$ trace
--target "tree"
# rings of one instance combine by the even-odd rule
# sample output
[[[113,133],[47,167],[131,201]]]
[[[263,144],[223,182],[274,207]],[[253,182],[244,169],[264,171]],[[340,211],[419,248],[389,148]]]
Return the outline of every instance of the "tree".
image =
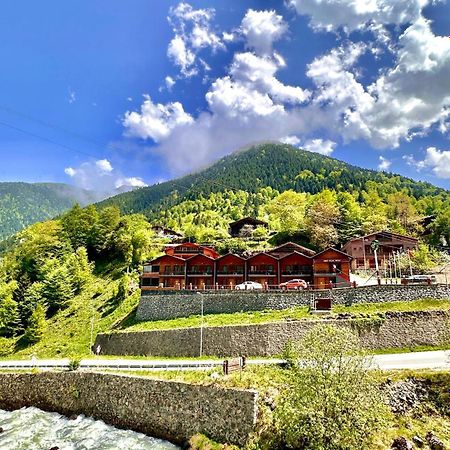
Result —
[[[12,281],[8,283],[0,283],[0,336],[12,336],[19,328],[20,319],[17,302],[13,298],[13,294],[17,287],[17,281]]]
[[[66,262],[67,269],[68,269],[74,290],[75,295],[76,294],[80,293],[83,287],[89,280],[92,274],[93,264],[89,262],[86,248],[81,247],[76,250],[76,252],[69,255]]]
[[[266,209],[269,214],[269,219],[273,226],[280,231],[297,231],[304,228],[306,201],[307,197],[305,193],[300,193],[288,190],[274,198],[268,205]]]
[[[64,233],[71,243],[74,249],[84,246],[89,250],[94,247],[95,237],[95,232],[98,220],[98,213],[95,206],[91,205],[85,208],[81,208],[78,204],[61,217],[61,222]]]
[[[46,312],[45,308],[41,302],[36,305],[36,307],[30,317],[28,326],[25,331],[24,338],[27,342],[31,343],[35,343],[39,341],[42,337],[47,327],[46,317]]]
[[[358,448],[369,448],[375,432],[382,422],[387,410],[383,403],[381,394],[376,381],[369,369],[369,362],[365,357],[359,346],[357,338],[351,331],[329,325],[319,325],[312,329],[296,347],[297,362],[289,369],[288,384],[275,413],[275,419],[280,431],[280,436],[283,447],[313,450],[340,450]]]
[[[307,219],[306,223],[307,227],[307,231],[312,244],[320,249],[324,249],[338,243],[338,233],[336,227],[340,214],[336,201],[336,197],[335,193],[328,190],[324,190],[315,197],[307,212]]]

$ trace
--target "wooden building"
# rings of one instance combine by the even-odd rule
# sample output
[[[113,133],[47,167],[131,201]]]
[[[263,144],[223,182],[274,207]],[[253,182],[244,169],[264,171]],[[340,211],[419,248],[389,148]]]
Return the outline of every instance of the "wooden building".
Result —
[[[379,244],[379,248],[377,252],[378,262],[380,268],[386,268],[389,260],[394,253],[412,250],[417,248],[418,243],[418,239],[413,237],[398,234],[387,231],[383,231],[370,234],[350,240],[343,246],[343,250],[353,258],[352,265],[352,270],[361,269],[371,269],[375,268],[375,255],[372,249],[371,245],[374,240],[378,240]]]
[[[247,228],[253,230],[260,226],[268,228],[268,223],[260,220],[249,217],[247,217],[234,222],[229,225],[229,234],[233,237],[240,237],[244,229]]]
[[[312,258],[313,262],[313,266],[314,286],[319,289],[328,287],[330,283],[336,286],[343,286],[350,283],[350,268],[352,257],[349,255],[339,250],[332,248],[330,248],[318,253]]]
[[[352,257],[341,251],[331,248],[311,256],[311,251],[307,249],[308,255],[298,250],[306,250],[292,242],[271,250],[254,254],[246,258],[233,254],[220,256],[213,248],[192,243],[185,243],[178,245],[165,247],[166,254],[144,264],[143,272],[141,276],[141,290],[147,290],[160,288],[171,289],[194,289],[229,288],[233,289],[236,285],[248,280],[257,282],[268,288],[277,287],[280,283],[294,279],[304,279],[310,286],[326,288],[332,283],[338,286],[342,286],[350,283],[350,264]]]
[[[238,284],[242,283],[246,279],[246,275],[245,271],[246,267],[246,259],[240,256],[231,253],[225,255],[221,257],[216,260],[216,278],[217,282],[220,286],[224,286],[228,287],[233,288]]]

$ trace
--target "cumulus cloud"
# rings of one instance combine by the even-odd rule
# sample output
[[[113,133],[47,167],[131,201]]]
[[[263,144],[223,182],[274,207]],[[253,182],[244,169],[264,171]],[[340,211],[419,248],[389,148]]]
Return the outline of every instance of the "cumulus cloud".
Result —
[[[382,171],[387,171],[390,167],[392,163],[391,161],[386,158],[382,156],[379,156],[379,160],[378,169]]]
[[[159,103],[155,104],[148,95],[145,95],[140,112],[130,111],[126,112],[123,119],[123,124],[126,130],[126,135],[132,137],[138,137],[144,139],[150,138],[157,143],[167,137],[177,127],[191,123],[193,119],[189,114],[185,112],[181,103],[177,102],[168,103],[164,105]]]
[[[430,169],[433,174],[439,178],[448,179],[450,178],[450,151],[446,150],[440,150],[435,147],[427,147],[425,157],[423,160],[417,160],[411,155],[406,155],[402,158],[411,166],[415,166],[419,170],[426,169]]]
[[[270,11],[266,10],[260,11],[251,10],[248,10],[241,23],[240,31],[246,40],[246,47],[254,51],[258,54],[268,55],[272,53],[273,42],[281,38],[281,37],[287,30],[287,25],[284,21],[282,16],[277,15],[275,11]]]
[[[125,177],[118,171],[113,168],[109,160],[104,159],[100,160],[83,162],[78,168],[68,167],[63,171],[71,178],[75,185],[84,189],[92,191],[97,195],[99,199],[113,194],[116,189],[127,190],[136,187],[142,187],[147,185],[140,177]]]
[[[336,146],[336,142],[329,140],[325,140],[318,138],[314,139],[310,139],[306,141],[302,146],[305,150],[317,153],[328,156],[332,154]]]
[[[176,82],[175,81],[171,76],[166,76],[165,78],[165,82],[166,88],[170,91],[172,89]]]
[[[195,9],[187,3],[181,2],[175,7],[170,8],[168,19],[175,35],[169,44],[167,52],[168,56],[180,69],[182,76],[189,77],[198,73],[199,67],[197,60],[197,55],[202,49],[209,48],[213,51],[225,48],[224,44],[221,39],[211,26],[211,22],[214,17],[214,9]]]
[[[282,137],[278,140],[282,143],[287,144],[294,146],[298,146],[299,145],[301,141],[297,136],[293,135],[289,135],[287,136]]]
[[[399,25],[413,22],[418,19],[421,14],[421,10],[431,1],[429,0],[318,0],[288,0],[288,3],[295,8],[298,14],[310,16],[310,24],[313,29],[330,31],[342,28],[346,31],[350,32],[354,30],[363,28],[371,23],[380,24],[390,24]]]

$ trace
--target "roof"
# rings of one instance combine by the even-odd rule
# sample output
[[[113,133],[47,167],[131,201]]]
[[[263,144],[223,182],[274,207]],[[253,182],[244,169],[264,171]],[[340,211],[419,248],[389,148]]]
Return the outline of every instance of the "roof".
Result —
[[[270,257],[274,259],[274,260],[278,260],[279,258],[269,253],[265,252],[259,252],[257,253],[256,253],[247,258],[247,260],[253,259],[254,258],[260,255],[265,255]]]
[[[163,258],[170,258],[175,259],[179,261],[184,263],[185,259],[181,258],[177,256],[172,255],[164,254],[150,261],[147,261],[142,264],[144,265],[153,264]]]
[[[332,247],[328,248],[319,252],[313,256],[313,260],[314,259],[328,251],[333,251],[341,254],[345,256],[349,259],[353,259],[353,257],[344,252],[339,250]]]
[[[170,234],[176,236],[182,237],[182,234],[179,233],[174,230],[165,227],[161,225],[152,225],[152,230],[157,231],[155,230],[160,230],[164,232],[165,233]]]
[[[309,256],[297,251],[293,251],[295,252],[291,252],[279,257],[280,261],[281,260],[293,255],[299,255],[308,259],[312,259],[313,257],[314,256]]]
[[[190,261],[195,258],[200,258],[198,257],[206,258],[212,261],[215,261],[216,259],[201,253],[199,254],[197,254],[185,259],[184,261]]]
[[[245,217],[229,224],[230,227],[235,226],[242,224],[250,223],[254,225],[262,225],[266,226],[269,224],[268,223],[261,220],[250,217]]]
[[[311,256],[315,254],[316,253],[312,250],[306,247],[300,245],[296,243],[290,241],[271,250],[267,253],[289,253],[296,252],[304,254],[306,256]],[[287,247],[292,247],[296,249],[294,250],[288,250],[282,251],[284,250],[282,249]]]
[[[369,234],[351,239],[342,247],[344,247],[350,243],[356,241],[371,237],[371,236],[382,235],[386,235],[403,239],[417,242],[418,238],[413,237],[399,234],[388,231],[377,231],[379,232],[374,232]]]
[[[232,253],[228,253],[224,255],[223,255],[216,259],[216,260],[220,260],[226,257],[233,256],[240,259],[244,261],[247,259],[239,255]]]

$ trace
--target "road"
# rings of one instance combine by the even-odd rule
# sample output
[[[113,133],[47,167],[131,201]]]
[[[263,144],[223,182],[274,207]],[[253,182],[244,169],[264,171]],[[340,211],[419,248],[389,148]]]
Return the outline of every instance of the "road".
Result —
[[[125,370],[129,371],[150,370],[204,370],[216,367],[222,366],[223,361],[218,359],[180,360],[134,359],[84,359],[80,361],[80,370]],[[450,351],[434,351],[377,355],[373,356],[373,366],[385,370],[408,369],[416,370],[420,369],[443,370],[450,370]],[[0,370],[28,370],[32,368],[38,368],[42,370],[61,369],[68,369],[70,359],[35,359],[33,360],[0,360]],[[248,359],[248,365],[280,364],[284,361],[280,359]]]

